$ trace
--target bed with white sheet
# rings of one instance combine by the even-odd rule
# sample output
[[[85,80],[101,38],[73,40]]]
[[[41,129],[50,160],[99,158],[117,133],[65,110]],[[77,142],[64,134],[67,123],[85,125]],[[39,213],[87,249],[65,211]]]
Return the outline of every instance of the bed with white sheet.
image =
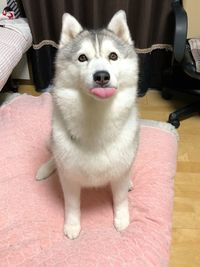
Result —
[[[19,18],[10,20],[4,19],[0,19],[0,91],[1,91],[11,74],[13,70],[20,60],[25,52],[31,47],[32,43],[32,37],[30,29],[27,20],[24,18]]]

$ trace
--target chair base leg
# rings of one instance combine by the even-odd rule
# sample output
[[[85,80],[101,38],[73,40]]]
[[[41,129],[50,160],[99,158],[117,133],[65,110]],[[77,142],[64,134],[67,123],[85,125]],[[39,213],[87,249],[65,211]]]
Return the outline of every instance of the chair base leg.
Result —
[[[169,116],[168,122],[170,123],[177,128],[180,126],[180,120],[191,115],[192,114],[198,112],[200,112],[200,102],[196,102],[194,103],[193,103],[177,110],[171,113]]]

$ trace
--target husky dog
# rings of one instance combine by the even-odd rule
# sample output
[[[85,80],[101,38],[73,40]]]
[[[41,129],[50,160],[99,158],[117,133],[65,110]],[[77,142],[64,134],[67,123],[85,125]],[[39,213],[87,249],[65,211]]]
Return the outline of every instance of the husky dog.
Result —
[[[124,230],[129,224],[128,193],[130,182],[131,169],[136,153],[138,142],[138,119],[136,103],[138,76],[138,59],[133,46],[124,11],[118,11],[110,21],[106,29],[92,31],[84,30],[77,20],[68,13],[64,13],[59,48],[57,55],[56,65],[55,85],[52,93],[54,107],[53,111],[51,149],[54,157],[42,166],[37,173],[37,180],[45,179],[57,168],[64,195],[65,211],[64,233],[71,239],[77,238],[81,230],[80,221],[80,195],[82,187],[101,187],[110,183],[113,195],[114,225],[118,231]]]

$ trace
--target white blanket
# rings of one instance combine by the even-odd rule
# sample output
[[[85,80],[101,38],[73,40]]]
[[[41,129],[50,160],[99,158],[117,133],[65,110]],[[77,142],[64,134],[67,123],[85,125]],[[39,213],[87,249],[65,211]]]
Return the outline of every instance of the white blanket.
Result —
[[[22,34],[25,39],[25,40],[29,41],[31,39],[32,42],[32,37],[30,29],[26,18],[19,18],[17,19],[9,20],[5,19],[1,19],[0,22],[0,26],[2,26],[6,28],[11,29],[21,34]]]

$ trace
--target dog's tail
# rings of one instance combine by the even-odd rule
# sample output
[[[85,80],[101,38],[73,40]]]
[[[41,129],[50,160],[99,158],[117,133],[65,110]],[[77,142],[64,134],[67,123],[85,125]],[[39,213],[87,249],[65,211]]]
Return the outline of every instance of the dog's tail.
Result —
[[[56,166],[55,162],[53,158],[50,159],[50,160],[46,162],[41,166],[37,172],[36,176],[36,180],[38,181],[43,180],[47,178],[56,170]]]

